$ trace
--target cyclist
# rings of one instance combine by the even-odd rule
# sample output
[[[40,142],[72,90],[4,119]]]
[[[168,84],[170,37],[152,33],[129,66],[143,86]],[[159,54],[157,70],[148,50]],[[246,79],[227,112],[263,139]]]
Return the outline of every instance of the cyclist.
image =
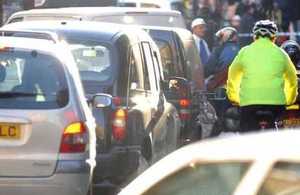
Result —
[[[300,46],[296,41],[292,40],[288,40],[284,42],[281,46],[282,49],[286,51],[286,52],[289,56],[296,67],[296,69],[300,69]]]
[[[229,128],[224,124],[227,109],[232,107],[232,106],[226,97],[226,92],[225,88],[228,72],[228,68],[237,54],[240,49],[238,42],[238,33],[236,29],[232,27],[222,27],[215,35],[219,44],[212,52],[205,67],[206,83],[207,91],[215,93],[215,98],[211,99],[211,102],[215,109],[217,113],[218,119],[216,126],[217,131],[213,132],[217,134],[221,132],[219,130],[225,131],[233,130]]]
[[[225,27],[221,29],[216,33],[216,38],[217,38],[219,42],[219,46],[216,47],[211,54],[206,65],[205,66],[205,78],[209,77],[207,80],[207,88],[209,91],[226,84],[228,66],[230,65],[240,49],[238,42],[238,33],[236,29],[232,27]]]
[[[257,117],[257,111],[265,111],[272,112],[271,127],[275,127],[275,120],[285,109],[285,105],[290,105],[295,102],[297,95],[297,79],[295,66],[287,54],[274,43],[278,29],[275,23],[269,20],[263,20],[256,22],[253,28],[254,41],[249,45],[242,48],[232,63],[229,68],[227,84],[227,94],[230,101],[240,106],[240,123],[242,132],[253,131],[259,129],[259,120]]]

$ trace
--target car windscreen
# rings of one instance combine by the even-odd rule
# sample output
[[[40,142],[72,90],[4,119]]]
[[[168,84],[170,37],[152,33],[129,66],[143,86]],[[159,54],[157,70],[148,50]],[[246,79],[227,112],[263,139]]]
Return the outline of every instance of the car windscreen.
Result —
[[[5,48],[0,50],[0,108],[11,109],[52,109],[64,107],[68,102],[68,88],[64,69],[61,63],[52,55],[41,51],[20,49],[16,48]]]
[[[265,179],[257,195],[299,195],[300,193],[300,163],[292,162],[277,162],[272,168],[268,175]]]
[[[84,82],[104,82],[110,80],[112,76],[111,54],[110,49],[106,46],[100,43],[92,41],[78,40],[67,40],[70,44],[71,50],[76,62],[78,68],[80,73],[81,79]]]
[[[144,14],[135,13],[131,14],[103,16],[98,16],[92,19],[95,21],[109,22],[113,23],[128,24],[132,24],[148,26],[154,26],[171,27],[175,27],[186,28],[185,23],[182,17],[169,15],[154,15],[146,13]]]
[[[197,194],[214,195],[232,195],[240,182],[249,168],[252,163],[246,162],[224,162],[220,163],[196,164],[192,163],[188,166],[171,175],[158,183],[143,194],[144,195],[193,195]]]

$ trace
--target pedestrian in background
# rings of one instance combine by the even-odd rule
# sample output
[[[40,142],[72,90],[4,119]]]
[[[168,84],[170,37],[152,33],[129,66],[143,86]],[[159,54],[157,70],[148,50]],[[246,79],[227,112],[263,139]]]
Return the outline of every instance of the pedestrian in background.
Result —
[[[240,31],[241,23],[241,17],[239,15],[235,15],[231,18],[230,22],[230,26],[234,28],[239,32]]]
[[[197,46],[201,61],[202,65],[204,65],[207,63],[210,53],[207,43],[204,39],[206,31],[206,22],[201,18],[197,18],[192,21],[191,26],[192,31],[195,42]]]
[[[227,69],[229,65],[230,65],[240,49],[240,47],[238,41],[238,33],[236,29],[232,27],[225,27],[221,29],[216,33],[216,34],[219,44],[212,52],[205,67],[205,77],[209,77],[209,76],[218,74],[224,72],[225,79],[224,79],[222,83],[218,83],[218,85],[216,86],[225,85],[227,78]]]
[[[252,38],[250,35],[251,31],[253,26],[257,20],[256,15],[255,17],[256,12],[256,8],[255,4],[250,4],[245,7],[245,12],[242,16],[241,20],[241,24],[240,33],[249,34],[249,36],[241,37],[240,42],[241,46],[243,46],[247,45],[251,43],[253,39]]]

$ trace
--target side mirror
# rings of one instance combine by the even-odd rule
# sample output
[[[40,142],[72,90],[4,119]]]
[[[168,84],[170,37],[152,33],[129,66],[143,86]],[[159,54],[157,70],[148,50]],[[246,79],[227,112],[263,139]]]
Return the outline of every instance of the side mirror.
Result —
[[[93,96],[92,104],[94,108],[104,108],[110,106],[111,106],[112,102],[112,96],[108,94],[97,94]]]
[[[167,84],[164,89],[166,89],[170,92],[176,94],[177,98],[188,97],[191,95],[191,87],[188,80],[184,78],[180,77],[170,77]]]

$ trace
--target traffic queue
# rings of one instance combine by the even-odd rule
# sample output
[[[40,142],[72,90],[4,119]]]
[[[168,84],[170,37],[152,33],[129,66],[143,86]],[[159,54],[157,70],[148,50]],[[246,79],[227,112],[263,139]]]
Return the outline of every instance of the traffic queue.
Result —
[[[285,174],[290,176],[290,169],[285,169],[281,165],[290,167],[289,162],[280,162],[281,152],[274,153],[276,159],[254,163],[264,155],[242,155],[244,150],[254,154],[248,140],[256,140],[269,139],[270,135],[241,136],[238,132],[273,129],[293,128],[300,125],[299,105],[297,103],[297,66],[300,54],[300,46],[296,43],[287,43],[281,49],[272,42],[277,30],[272,21],[266,20],[257,22],[253,30],[256,48],[273,48],[273,55],[280,55],[277,61],[267,61],[271,64],[277,63],[283,65],[273,75],[277,76],[274,82],[270,82],[271,76],[264,80],[277,86],[279,95],[265,95],[262,88],[248,80],[257,69],[246,65],[252,60],[264,58],[256,53],[258,49],[240,48],[238,44],[238,31],[232,27],[224,27],[215,34],[220,44],[211,52],[204,39],[206,22],[200,17],[193,20],[189,32],[180,11],[153,8],[101,7],[71,7],[54,9],[36,9],[18,12],[12,15],[1,29],[0,60],[0,145],[1,162],[0,175],[0,195],[31,194],[84,195],[97,194],[97,189],[107,185],[115,188],[123,194],[192,194],[198,193],[256,194],[263,182],[262,190],[274,193],[281,190],[269,190],[270,183],[264,184],[262,177],[267,177],[269,182],[274,182],[273,174],[283,180],[284,185],[290,182],[283,179]],[[232,160],[227,154],[208,155],[212,151],[217,154],[220,148],[231,150],[234,142],[240,144],[240,150],[234,154]],[[206,141],[206,138],[216,137],[230,131],[235,133],[238,137],[222,141]],[[258,172],[264,170],[255,182],[256,186],[250,190],[246,180],[253,177],[249,172]],[[246,94],[248,82],[251,84],[252,98],[257,93],[261,93],[260,99],[251,102]],[[268,96],[276,99],[276,116],[274,109],[269,109]],[[281,133],[288,139],[292,139],[297,133]],[[253,52],[249,59],[245,60],[245,50]],[[197,188],[189,188],[193,179],[197,180]],[[288,154],[282,157],[292,161],[299,161]],[[179,149],[183,146],[199,140],[203,142]],[[269,176],[266,171],[274,166],[275,171]],[[232,181],[224,179],[230,173]],[[277,176],[277,168],[284,174]],[[208,185],[207,189],[201,189],[200,185]],[[292,167],[296,170],[298,165],[292,163]],[[275,143],[278,137],[269,140]],[[272,68],[261,68],[266,72]],[[271,151],[270,147],[261,152]],[[297,151],[290,151],[292,156]],[[257,167],[264,162],[265,166]]]

